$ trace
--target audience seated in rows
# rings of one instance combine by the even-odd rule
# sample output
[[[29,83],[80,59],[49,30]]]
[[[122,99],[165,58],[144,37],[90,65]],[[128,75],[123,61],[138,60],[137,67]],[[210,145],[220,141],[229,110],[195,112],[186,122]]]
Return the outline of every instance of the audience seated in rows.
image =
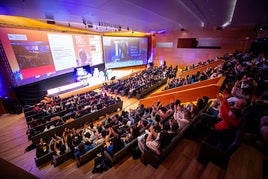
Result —
[[[120,80],[109,85],[105,85],[101,88],[104,90],[112,93],[116,93],[124,95],[127,95],[129,98],[135,96],[143,90],[147,89],[157,83],[157,82],[162,80],[166,78],[174,76],[174,72],[176,74],[177,70],[177,66],[173,69],[172,67],[161,66],[159,67],[154,67],[146,69],[135,75],[126,79]]]
[[[55,152],[56,157],[60,156],[66,152],[71,151],[72,151],[74,157],[77,158],[86,152],[100,144],[105,142],[106,133],[107,133],[105,129],[101,130],[94,127],[92,123],[88,124],[87,122],[82,129],[71,129],[65,128],[64,131],[61,136],[54,135],[49,143],[44,142],[42,138],[41,137],[40,142],[36,147],[36,157],[39,158],[44,155],[48,154],[50,152]]]
[[[51,129],[55,127],[63,124],[70,121],[69,120],[69,119],[73,120],[78,118],[86,114],[95,112],[96,111],[102,109],[119,101],[121,101],[122,100],[118,97],[115,98],[104,93],[99,93],[91,92],[92,91],[80,95],[76,95],[72,97],[67,99],[66,103],[62,103],[64,107],[64,111],[66,111],[63,116],[57,116],[46,119],[50,121],[48,121],[44,120],[44,116],[39,119],[34,119],[33,116],[31,120],[29,123],[29,128],[27,134],[29,139],[34,135]]]
[[[180,77],[180,76],[177,78],[174,77],[171,81],[169,81],[167,86],[163,89],[166,90],[182,86],[195,83],[200,81],[204,81],[205,80],[222,76],[222,72],[221,65],[218,66],[213,69],[209,67],[203,72],[199,71],[198,71],[194,74],[190,75],[192,76],[188,75],[185,77]]]
[[[207,131],[209,141],[222,147],[222,148],[226,148],[230,142],[230,138],[236,129],[241,127],[245,133],[244,137],[246,141],[254,145],[259,144],[263,147],[266,143],[263,136],[265,135],[262,127],[266,125],[264,121],[267,110],[267,104],[259,94],[264,93],[267,89],[267,84],[264,79],[267,81],[267,75],[263,75],[268,72],[265,67],[266,61],[261,54],[256,55],[248,53],[235,52],[234,54],[224,57],[225,61],[226,61],[223,66],[223,73],[226,77],[226,80],[223,86],[225,91],[216,98],[211,108],[205,113],[200,115],[201,122],[203,127],[202,131]]]
[[[193,64],[189,66],[188,65],[183,68],[182,71],[183,72],[187,71],[191,69],[198,68],[198,67],[206,65],[216,61],[219,59],[223,58],[221,57],[217,57],[214,59],[209,59],[205,61],[201,62],[203,61],[199,61],[197,64]]]
[[[177,135],[189,122],[194,113],[194,110],[190,109],[195,106],[192,104],[188,105],[188,110],[186,106],[182,105],[181,104],[179,99],[176,100],[176,101],[166,106],[162,106],[161,102],[159,101],[158,101],[155,106],[155,103],[153,103],[152,107],[156,109],[157,109],[154,122],[149,126],[149,130],[146,129],[144,133],[138,137],[138,146],[141,152],[143,153],[146,146],[156,153],[158,155],[160,155],[162,149],[168,144],[169,144],[173,137]]]
[[[248,54],[243,54],[236,52],[235,54],[223,57],[226,61],[221,72],[227,77],[222,94],[218,95],[213,104],[205,113],[200,115],[200,122],[203,127],[202,130],[208,131],[208,137],[211,143],[220,143],[221,148],[226,148],[233,131],[240,127],[242,122],[246,124],[242,126],[245,131],[257,134],[263,142],[267,142],[267,96],[258,101],[252,101],[253,97],[266,89],[267,82],[267,77],[263,76],[266,62],[260,57],[252,56]],[[103,122],[96,128],[100,135],[104,130],[102,141],[105,137],[105,148],[111,155],[120,150],[130,140],[137,138],[139,148],[143,153],[144,147],[150,148],[155,154],[159,155],[164,147],[171,141],[173,137],[186,127],[194,115],[203,109],[208,103],[208,98],[205,95],[197,100],[197,104],[181,105],[179,100],[166,106],[162,106],[160,101],[152,104],[148,109],[141,105],[136,110],[132,109],[128,112],[124,110],[121,115],[115,115],[107,114]],[[92,146],[98,137],[88,131],[84,130],[81,134],[85,145]],[[259,86],[266,87],[263,89]],[[261,72],[257,71],[261,68]]]
[[[40,140],[40,141],[36,147],[36,157],[39,158],[43,156],[48,153],[50,149],[49,150],[49,146],[46,142],[45,143],[41,137]]]

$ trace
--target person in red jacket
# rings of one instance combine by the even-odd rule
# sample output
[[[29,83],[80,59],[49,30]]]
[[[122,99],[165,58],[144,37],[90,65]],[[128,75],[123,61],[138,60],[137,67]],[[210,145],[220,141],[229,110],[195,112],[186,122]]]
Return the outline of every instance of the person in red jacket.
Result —
[[[228,96],[226,91],[224,91],[222,95],[218,95],[218,97],[217,97],[220,103],[219,112],[219,116],[222,120],[214,125],[215,129],[219,131],[227,129],[237,128],[240,124],[241,121],[242,113],[241,109],[235,108],[230,108],[230,106],[227,100],[227,96]]]

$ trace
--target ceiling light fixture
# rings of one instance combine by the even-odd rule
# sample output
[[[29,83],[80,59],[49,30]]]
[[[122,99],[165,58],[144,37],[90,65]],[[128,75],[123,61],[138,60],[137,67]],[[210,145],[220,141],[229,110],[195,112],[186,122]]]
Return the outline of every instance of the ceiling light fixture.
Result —
[[[229,8],[230,12],[229,12],[227,21],[223,24],[221,25],[223,29],[224,28],[231,24],[233,17],[235,9],[237,2],[237,0],[233,0],[232,2],[231,0],[230,9]]]

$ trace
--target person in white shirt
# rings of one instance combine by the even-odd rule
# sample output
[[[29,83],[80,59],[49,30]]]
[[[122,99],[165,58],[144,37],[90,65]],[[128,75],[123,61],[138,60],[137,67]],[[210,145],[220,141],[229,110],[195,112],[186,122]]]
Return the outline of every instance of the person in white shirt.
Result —
[[[179,126],[179,128],[180,130],[184,128],[189,122],[190,116],[190,111],[188,109],[184,108],[183,109],[179,103],[178,105],[174,105],[174,112],[173,116],[175,120],[176,120]]]

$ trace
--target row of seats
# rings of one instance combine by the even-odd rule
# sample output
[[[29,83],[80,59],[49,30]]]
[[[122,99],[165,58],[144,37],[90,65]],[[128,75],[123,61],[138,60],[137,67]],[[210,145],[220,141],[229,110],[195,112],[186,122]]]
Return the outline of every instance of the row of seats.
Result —
[[[61,135],[63,132],[65,128],[80,128],[87,122],[92,122],[96,120],[101,116],[103,116],[108,113],[112,113],[113,112],[118,111],[118,109],[122,109],[123,103],[122,101],[113,105],[90,114],[81,117],[71,122],[58,127],[52,129],[41,134],[37,135],[32,138],[33,145],[37,145],[41,137],[45,141],[49,141],[53,135]],[[49,152],[43,156],[35,159],[36,166],[40,166],[48,162],[53,160],[53,165],[56,166],[73,157],[72,151],[70,150],[64,153],[64,154],[53,158],[54,155],[55,157],[55,152],[51,151]],[[102,148],[102,145],[99,145],[82,155],[80,157],[77,162],[77,166],[79,166],[87,162],[97,155],[94,155],[98,153],[99,153],[101,148]]]
[[[101,109],[97,111],[83,116],[72,121],[56,127],[47,131],[36,135],[32,137],[32,142],[37,145],[41,137],[45,141],[46,141],[50,140],[52,136],[57,135],[61,135],[65,128],[79,128],[83,126],[86,122],[90,122],[88,123],[95,121],[101,117],[101,116],[105,116],[105,114],[114,112],[118,110],[119,109],[121,110],[123,106],[123,102],[121,101],[114,104],[103,109]]]
[[[85,95],[92,97],[97,100],[102,96],[94,91],[90,91],[86,93],[88,94],[81,94],[79,95],[62,99],[58,97],[51,97],[52,101],[48,103],[43,103],[35,105],[30,111],[26,112],[24,112],[28,128],[31,128],[31,123],[32,119],[33,119],[39,123],[43,123],[49,121],[52,117],[59,116],[61,117],[65,115],[73,112],[74,110],[72,105],[70,101],[75,101],[79,99],[79,103],[74,107],[77,108],[82,109],[84,106],[89,105],[89,101],[86,100]],[[55,106],[57,110],[47,113],[45,112],[47,107],[52,108]],[[50,104],[53,103],[53,105]]]
[[[176,135],[167,146],[164,147],[161,152],[160,155],[158,155],[149,148],[146,146],[145,146],[143,158],[142,163],[143,161],[144,165],[148,165],[149,164],[155,168],[157,168],[160,164],[168,155],[175,147],[184,137],[189,129],[199,120],[199,114],[203,111],[204,111],[209,107],[211,103],[209,102],[205,107],[194,116],[192,118],[188,124],[177,134]],[[168,120],[169,120],[169,118],[165,119]]]

